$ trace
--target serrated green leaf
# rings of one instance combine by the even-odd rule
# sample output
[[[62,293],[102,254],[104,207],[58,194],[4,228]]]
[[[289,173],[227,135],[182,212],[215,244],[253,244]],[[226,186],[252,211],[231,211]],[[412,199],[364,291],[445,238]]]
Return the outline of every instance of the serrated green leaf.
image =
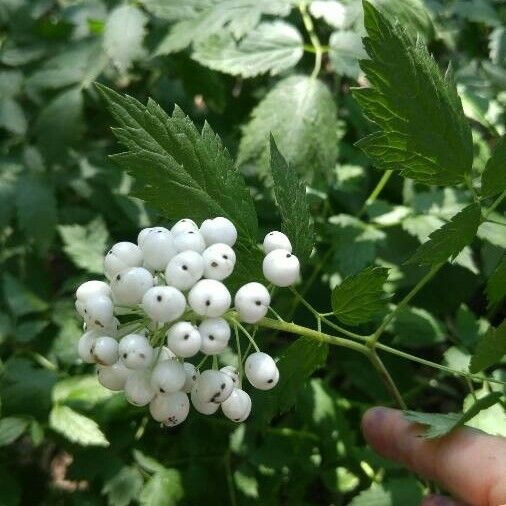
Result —
[[[247,77],[251,77],[268,72],[272,75],[278,74],[283,71],[296,65],[303,55],[303,40],[298,30],[291,25],[281,21],[275,21],[271,23],[262,23],[237,43],[232,35],[226,32],[215,34],[195,44],[194,51],[191,56],[202,65],[225,73]]]
[[[134,467],[123,467],[117,474],[106,482],[102,489],[102,494],[107,495],[109,506],[127,506],[137,499],[142,489],[143,483],[143,479],[142,475],[138,469]]]
[[[260,173],[265,173],[269,162],[269,135],[272,134],[280,150],[298,173],[310,179],[318,175],[327,178],[333,169],[338,153],[338,129],[336,105],[328,88],[319,80],[297,74],[280,81],[264,98],[253,111],[250,122],[244,127],[238,154],[238,164],[253,167]]]
[[[205,39],[211,35],[227,30],[238,38],[253,30],[258,24],[262,15],[287,16],[291,9],[291,0],[196,0],[183,9],[178,14],[174,14],[176,6],[180,10],[180,2],[176,0],[170,0],[161,8],[155,6],[157,13],[171,19],[181,19],[173,25],[169,33],[162,41],[156,50],[156,54],[167,54],[181,50],[193,43]],[[147,0],[147,5],[154,4],[153,0]]]
[[[19,317],[28,314],[42,312],[48,308],[48,304],[32,292],[24,285],[10,274],[6,272],[3,277],[3,294],[9,308],[14,315]]]
[[[25,431],[28,425],[28,420],[23,418],[13,417],[8,417],[0,419],[0,447],[6,446],[12,443],[22,435]]]
[[[109,238],[105,224],[102,218],[98,217],[86,226],[76,225],[60,225],[58,229],[64,244],[63,248],[65,252],[71,259],[76,266],[93,273],[103,273],[103,264],[104,254]]]
[[[303,264],[309,258],[314,244],[314,228],[306,197],[306,186],[299,179],[293,168],[288,164],[278,149],[272,135],[270,141],[270,164],[274,187],[276,202],[282,218],[282,230],[289,238],[292,244],[293,250]]]
[[[481,194],[484,197],[490,197],[506,190],[506,136],[502,136],[497,143],[491,157],[488,160],[484,171],[482,175]]]
[[[497,304],[506,296],[506,254],[502,258],[490,276],[487,282],[486,291],[489,306]]]
[[[44,179],[36,177],[26,176],[18,180],[16,192],[16,198],[17,218],[20,227],[28,238],[34,241],[38,250],[43,254],[48,250],[52,242],[55,230],[57,219],[57,205],[56,200],[52,186]]]
[[[350,502],[348,506],[397,506],[416,505],[421,503],[422,499],[422,488],[418,482],[412,478],[401,478],[390,480],[380,484],[374,484],[368,489],[363,491]]]
[[[492,365],[499,363],[504,355],[506,354],[506,319],[496,328],[491,327],[478,343],[474,354],[471,359],[470,372],[475,373],[481,371]]]
[[[422,308],[411,307],[407,307],[396,314],[393,324],[394,333],[396,342],[400,343],[404,346],[414,348],[434,345],[443,342],[445,335],[442,323],[438,320],[429,312]]]
[[[184,497],[184,490],[182,485],[180,473],[175,469],[165,469],[157,472],[148,480],[141,492],[139,499],[141,505],[150,506],[172,506],[178,504],[180,500]]]
[[[109,443],[95,421],[75,411],[66,405],[55,404],[52,409],[49,416],[49,424],[52,429],[61,434],[70,441],[85,446],[108,446]]]
[[[331,34],[329,41],[329,57],[333,69],[337,74],[349,76],[356,79],[360,73],[359,60],[367,56],[363,46],[362,40],[359,34],[353,31],[336,31]]]
[[[466,425],[480,430],[492,435],[506,437],[506,411],[500,402],[480,411],[472,420],[468,421]],[[464,410],[468,409],[475,401],[475,397],[480,398],[484,397],[489,394],[489,389],[485,386],[479,390],[475,390],[474,394],[469,394],[465,399],[463,405]]]
[[[371,320],[373,317],[386,308],[388,298],[383,288],[388,276],[388,269],[380,267],[369,267],[354,275],[348,277],[339,285],[335,287],[332,293],[332,306],[335,316],[344,323],[350,325],[357,325]]]
[[[139,9],[131,5],[122,5],[112,10],[109,15],[105,24],[103,44],[106,52],[120,72],[123,73],[127,71],[133,62],[143,57],[145,52],[142,46],[146,30],[145,26],[148,20],[144,13]]]
[[[462,182],[471,169],[473,157],[473,148],[471,132],[463,111],[461,102],[449,72],[444,78],[422,41],[413,42],[399,24],[394,25],[370,3],[364,2],[365,24],[368,35],[364,40],[364,45],[370,59],[361,61],[361,66],[372,87],[355,90],[354,95],[366,115],[379,129],[357,143],[381,170],[400,170],[402,175],[426,184],[448,185]]]
[[[421,245],[407,262],[422,265],[432,265],[443,262],[449,259],[453,260],[465,246],[471,243],[477,232],[481,219],[481,210],[479,204],[473,203],[458,213],[447,223],[437,230],[430,234],[429,240]]]
[[[447,435],[452,431],[464,425],[481,411],[489,408],[500,400],[503,394],[499,392],[495,392],[479,399],[462,413],[450,413],[446,414],[430,413],[424,413],[412,411],[405,411],[404,414],[407,419],[412,422],[424,425],[428,427],[422,435],[425,438],[430,439],[442,437]]]
[[[488,242],[493,245],[506,250],[506,223],[500,214],[499,216],[500,221],[501,219],[501,223],[495,223],[488,221],[483,222],[479,227],[477,231],[477,237],[483,240]]]
[[[91,404],[95,404],[111,397],[114,393],[101,385],[97,380],[96,375],[85,375],[83,376],[75,376],[59,381],[54,387],[52,395],[54,403],[77,402],[85,402]]]

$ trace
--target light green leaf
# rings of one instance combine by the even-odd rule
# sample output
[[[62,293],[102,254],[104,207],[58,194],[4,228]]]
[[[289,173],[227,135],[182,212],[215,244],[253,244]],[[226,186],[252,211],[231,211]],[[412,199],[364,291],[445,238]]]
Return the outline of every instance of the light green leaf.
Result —
[[[401,175],[426,184],[448,185],[462,182],[471,169],[473,158],[473,148],[471,132],[463,111],[461,102],[454,85],[450,72],[443,76],[421,40],[413,42],[399,24],[394,25],[370,3],[364,2],[365,26],[369,35],[363,41],[370,60],[362,60],[361,66],[372,87],[356,89],[354,95],[364,112],[379,129],[357,143],[381,170],[400,170]]]
[[[477,231],[477,235],[479,238],[488,242],[491,244],[500,248],[506,249],[506,222],[503,221],[502,224],[486,221],[480,225]]]
[[[489,306],[497,304],[506,296],[506,254],[502,258],[490,276],[487,282],[486,291]]]
[[[374,484],[368,489],[362,492],[353,499],[348,506],[397,506],[416,505],[421,503],[422,499],[422,488],[418,482],[412,478],[401,478],[387,481],[381,484]]]
[[[484,23],[490,26],[499,26],[501,23],[498,14],[487,0],[458,0],[453,6],[453,11],[459,16],[477,23]]]
[[[105,483],[102,489],[102,493],[108,497],[108,504],[111,506],[127,506],[138,498],[143,486],[143,479],[142,475],[138,469],[134,467],[123,467],[120,471]]]
[[[155,473],[147,482],[142,490],[139,499],[141,505],[146,506],[172,506],[177,504],[184,496],[184,490],[182,485],[180,473],[175,469],[165,469]]]
[[[57,403],[74,402],[78,401],[91,404],[95,404],[111,397],[114,393],[101,385],[97,380],[96,375],[85,375],[81,376],[75,376],[59,381],[55,386],[53,390],[53,402]]]
[[[449,258],[453,260],[465,246],[471,243],[475,236],[481,219],[481,210],[478,204],[473,203],[454,216],[450,221],[434,232],[430,234],[428,241],[422,244],[407,262],[422,265],[433,265],[443,262]]]
[[[0,127],[4,128],[12,133],[22,135],[26,132],[27,122],[23,109],[16,100],[9,98],[2,98],[0,101]]]
[[[259,485],[257,479],[253,473],[246,474],[243,469],[239,469],[234,473],[233,477],[235,485],[239,491],[240,491],[246,496],[254,499],[258,499],[259,495],[258,489]]]
[[[348,23],[347,14],[347,8],[341,1],[333,0],[313,0],[309,5],[309,10],[312,16],[318,19],[323,19],[328,24],[336,28],[342,28]]]
[[[215,34],[195,44],[194,51],[191,56],[202,65],[225,73],[247,77],[251,77],[268,72],[272,75],[278,74],[283,71],[296,65],[303,55],[303,40],[297,29],[281,20],[270,23],[262,23],[237,43],[232,35],[226,32]]]
[[[452,346],[446,350],[443,355],[444,361],[447,366],[455,370],[463,372],[468,373],[471,359],[471,355],[467,352],[455,346]]]
[[[152,457],[146,455],[140,451],[133,449],[133,456],[138,465],[150,473],[154,473],[161,472],[165,469],[163,465]]]
[[[123,73],[129,69],[133,62],[143,57],[145,53],[142,45],[146,30],[145,26],[147,22],[147,18],[141,10],[131,5],[121,5],[110,12],[105,25],[103,44],[106,52],[120,72]]]
[[[13,417],[8,417],[0,419],[0,447],[6,446],[12,443],[22,435],[25,431],[28,426],[28,420],[23,418]]]
[[[16,195],[17,218],[20,227],[28,238],[33,240],[38,250],[43,254],[48,250],[52,242],[56,226],[57,218],[56,200],[52,186],[45,179],[36,177],[26,176],[18,180]]]
[[[264,98],[253,111],[251,120],[243,129],[243,135],[239,146],[238,161],[240,165],[252,166],[259,172],[265,172],[268,166],[269,156],[269,135],[272,133],[279,149],[299,174],[303,174],[309,179],[318,175],[327,178],[333,169],[338,152],[338,129],[336,105],[328,88],[319,80],[296,74],[280,81]]]
[[[429,312],[422,308],[408,307],[397,313],[393,322],[393,327],[395,336],[395,340],[405,346],[414,348],[428,346],[443,342],[445,335],[442,323],[438,320]]]
[[[405,411],[404,414],[408,421],[428,426],[426,430],[422,435],[425,438],[430,439],[442,437],[447,435],[454,430],[462,426],[472,419],[481,411],[489,408],[500,400],[502,394],[499,392],[494,392],[478,400],[462,413],[450,413],[446,414],[428,413],[424,413],[412,411]]]
[[[3,294],[8,307],[15,316],[23,316],[27,314],[42,312],[48,308],[48,304],[32,292],[24,285],[10,274],[7,271],[3,276]]]
[[[492,365],[499,363],[506,353],[506,319],[496,328],[491,327],[486,334],[482,337],[478,343],[474,354],[471,360],[470,372],[475,373],[481,371]]]
[[[287,16],[291,9],[291,0],[196,0],[189,4],[175,15],[176,9],[180,9],[180,2],[176,0],[170,0],[161,8],[159,3],[152,0],[145,0],[146,6],[154,5],[157,13],[169,19],[181,19],[172,26],[170,32],[162,41],[156,50],[156,54],[166,54],[182,50],[191,44],[207,38],[211,35],[227,30],[238,38],[248,33],[258,25],[262,15]]]
[[[98,217],[86,226],[76,225],[60,225],[58,229],[64,244],[63,248],[65,252],[71,259],[76,266],[93,273],[103,273],[103,265],[104,253],[109,239],[107,230],[102,217]]]
[[[506,135],[499,139],[491,156],[487,162],[485,169],[482,175],[481,194],[484,197],[491,197],[506,190]]]
[[[279,151],[272,136],[270,140],[270,163],[277,206],[280,212],[282,220],[282,230],[290,239],[294,252],[302,263],[308,260],[314,244],[314,228],[306,197],[306,186],[299,179],[293,168],[288,164]]]
[[[380,312],[386,308],[388,298],[383,288],[388,276],[388,269],[380,267],[369,267],[354,275],[346,278],[341,284],[335,287],[332,293],[332,306],[335,316],[344,323],[350,325],[357,325],[369,321]]]
[[[107,440],[95,421],[75,411],[67,406],[56,404],[51,411],[49,417],[49,424],[52,429],[60,433],[70,441],[85,446],[108,446],[109,444]]]
[[[345,75],[356,79],[360,73],[359,60],[367,56],[363,46],[362,40],[359,34],[353,31],[338,31],[331,34],[329,41],[330,48],[329,53],[330,60],[332,67],[337,74]]]
[[[506,411],[501,403],[496,403],[490,407],[481,411],[471,420],[466,424],[470,427],[476,428],[489,434],[506,437]],[[466,410],[474,403],[475,399],[473,394],[469,394],[464,400],[463,409]],[[485,387],[479,390],[475,390],[474,395],[479,398],[485,397],[490,391]]]

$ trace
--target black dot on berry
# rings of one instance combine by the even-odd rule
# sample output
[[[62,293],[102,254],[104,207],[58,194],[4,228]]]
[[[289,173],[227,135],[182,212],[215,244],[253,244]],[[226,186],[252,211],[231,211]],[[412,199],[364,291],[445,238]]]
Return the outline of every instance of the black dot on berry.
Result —
[[[100,326],[103,327],[103,326],[100,321],[96,320],[95,319],[95,324]]]
[[[292,256],[289,252],[287,255],[286,253],[286,258],[290,258]]]
[[[211,302],[209,299],[205,301],[205,305],[208,306],[210,306]]]
[[[223,255],[223,258],[226,260],[228,260],[228,255]]]
[[[185,340],[189,339],[190,335],[189,337],[189,334],[185,334],[184,337]]]
[[[187,269],[188,271],[188,267],[185,265],[183,265],[182,268],[182,270],[186,271]]]
[[[215,261],[214,260],[211,264],[211,266],[215,268],[218,267],[218,263]]]
[[[160,302],[162,301],[162,296],[160,295],[157,296],[157,301]]]
[[[121,279],[121,275],[119,273],[116,278],[118,281]]]
[[[124,353],[123,356],[124,359],[127,359],[128,355],[127,353]]]
[[[268,384],[272,384],[273,383],[273,379],[272,378],[267,381]]]
[[[212,335],[210,335],[208,336],[209,340],[213,341],[214,340],[214,336]]]
[[[194,234],[194,231],[190,231],[187,233],[191,234]]]
[[[237,422],[241,421],[240,420],[240,418],[233,419]]]
[[[165,393],[165,390],[163,388],[159,388],[159,390],[161,393]]]
[[[147,358],[146,357],[144,353],[140,353],[139,356],[143,359]]]
[[[157,230],[157,233],[161,233],[162,231],[161,230]]]
[[[224,384],[223,382],[220,386],[221,390],[224,390],[226,386],[225,382]]]
[[[87,313],[87,310],[85,309],[84,308],[84,313],[88,314]]]
[[[256,300],[255,303],[258,307],[259,306],[261,305],[261,301],[260,300]]]
[[[193,375],[192,378],[193,381],[197,380],[196,379],[196,375]]]

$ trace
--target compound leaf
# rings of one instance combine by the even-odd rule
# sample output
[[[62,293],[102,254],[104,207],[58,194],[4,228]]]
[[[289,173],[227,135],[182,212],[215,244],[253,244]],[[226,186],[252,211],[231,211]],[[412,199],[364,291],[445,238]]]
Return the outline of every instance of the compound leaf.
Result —
[[[490,366],[500,362],[502,358],[506,353],[506,319],[496,328],[491,327],[478,343],[474,354],[471,359],[470,370],[473,374],[483,370]]]
[[[472,167],[473,149],[470,127],[467,122],[450,72],[443,76],[421,40],[413,42],[400,24],[393,25],[384,15],[368,2],[364,2],[364,21],[368,36],[364,40],[364,45],[370,59],[361,61],[361,67],[372,87],[355,90],[354,95],[368,118],[379,128],[375,131],[357,143],[381,170],[399,170],[402,175],[426,184],[447,185],[461,183]]]

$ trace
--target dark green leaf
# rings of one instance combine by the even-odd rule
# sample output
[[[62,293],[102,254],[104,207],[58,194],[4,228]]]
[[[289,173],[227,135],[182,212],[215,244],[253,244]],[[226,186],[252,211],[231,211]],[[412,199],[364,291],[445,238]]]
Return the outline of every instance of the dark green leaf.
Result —
[[[25,431],[28,425],[28,420],[23,418],[10,417],[0,419],[0,447],[8,445],[12,443],[22,435]]]
[[[17,342],[24,343],[28,342],[35,338],[38,335],[48,326],[48,322],[43,320],[28,320],[22,322],[18,324],[15,330],[15,338]]]
[[[127,506],[137,499],[142,488],[143,484],[143,480],[142,475],[138,469],[134,467],[124,467],[112,478],[105,483],[102,489],[102,493],[108,497],[108,504],[111,506]]]
[[[506,319],[496,328],[491,327],[478,343],[474,354],[471,360],[470,371],[474,373],[481,371],[492,365],[499,363],[504,355],[506,354]]]
[[[427,426],[428,427],[422,436],[428,439],[443,437],[447,435],[452,431],[462,426],[483,410],[487,409],[499,401],[502,395],[500,392],[495,392],[477,400],[471,407],[462,413],[450,413],[446,414],[428,413],[423,413],[411,411],[405,411],[405,416],[409,421]]]
[[[399,23],[394,25],[370,3],[364,2],[365,24],[368,35],[363,42],[371,60],[362,60],[361,65],[372,87],[355,90],[354,94],[364,112],[380,129],[357,143],[381,170],[400,170],[402,175],[423,183],[443,185],[461,183],[472,168],[473,148],[470,128],[464,115],[461,102],[449,71],[444,78],[422,41],[413,42]]]
[[[490,197],[506,190],[506,136],[503,136],[497,143],[492,155],[487,162],[485,169],[482,175],[482,180],[481,195],[484,197]]]
[[[48,307],[47,303],[38,297],[9,273],[5,273],[3,277],[3,293],[8,306],[13,314],[17,316],[22,316],[27,314],[45,311]]]
[[[481,210],[478,204],[473,203],[458,213],[447,223],[437,230],[430,234],[428,241],[422,244],[407,262],[422,265],[434,265],[445,261],[450,258],[452,260],[457,256],[464,247],[472,242],[476,234],[481,218]]]
[[[270,141],[270,163],[276,200],[282,219],[282,231],[289,237],[292,244],[294,252],[298,257],[303,264],[309,258],[314,244],[314,228],[306,197],[306,186],[299,179],[296,172],[286,161],[278,149],[272,135]]]
[[[157,472],[149,479],[142,490],[139,499],[141,505],[146,506],[172,506],[177,504],[184,496],[184,490],[181,481],[180,473],[175,469],[165,469]]]
[[[487,282],[486,290],[488,301],[490,306],[497,304],[506,296],[506,254],[502,258],[490,276]]]
[[[345,279],[341,284],[335,287],[332,293],[332,306],[335,316],[344,323],[350,325],[356,325],[370,321],[373,317],[386,308],[388,298],[383,288],[388,276],[388,269],[380,267],[369,267],[358,273]]]
[[[251,121],[244,127],[238,154],[238,164],[253,167],[263,174],[269,166],[269,134],[273,135],[280,150],[296,171],[310,179],[317,175],[327,178],[334,166],[338,152],[338,129],[336,105],[328,88],[319,80],[300,75],[284,78],[270,91],[253,111]]]
[[[431,313],[422,308],[409,307],[398,312],[394,320],[393,325],[396,342],[400,343],[404,346],[414,348],[434,345],[443,342],[445,337],[445,333],[442,323],[435,318]]]

